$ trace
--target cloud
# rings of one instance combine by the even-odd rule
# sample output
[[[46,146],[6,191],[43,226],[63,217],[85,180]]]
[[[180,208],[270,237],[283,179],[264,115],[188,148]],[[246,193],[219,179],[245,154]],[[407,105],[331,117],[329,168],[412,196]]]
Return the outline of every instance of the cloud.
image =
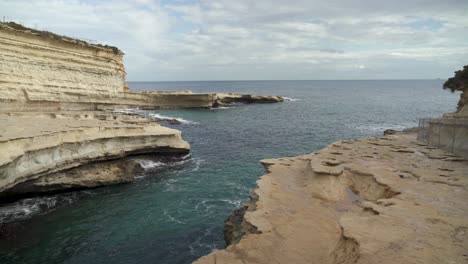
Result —
[[[244,79],[307,79],[426,78],[447,77],[468,61],[468,18],[465,0],[370,1],[268,0],[207,1],[183,0],[176,1],[136,0],[127,1],[69,0],[39,0],[35,1],[15,0],[2,0],[0,4],[2,15],[31,27],[36,27],[75,37],[93,40],[118,46],[126,52],[126,66],[129,80],[187,80]]]

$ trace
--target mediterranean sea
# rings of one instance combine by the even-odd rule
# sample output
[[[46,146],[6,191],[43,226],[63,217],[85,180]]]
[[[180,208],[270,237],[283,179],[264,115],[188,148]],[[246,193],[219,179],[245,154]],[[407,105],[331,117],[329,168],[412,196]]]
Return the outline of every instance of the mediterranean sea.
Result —
[[[403,129],[417,126],[418,118],[436,116],[453,111],[459,95],[442,90],[442,80],[378,80],[374,81],[223,81],[201,82],[129,82],[130,90],[191,90],[195,92],[231,92],[286,96],[285,103],[244,105],[219,109],[175,110],[148,111],[144,113],[161,118],[178,118],[182,124],[162,124],[181,130],[183,138],[191,144],[192,154],[179,162],[168,162],[143,159],[139,161],[146,170],[145,175],[137,175],[134,183],[85,190],[43,197],[24,199],[15,203],[0,207],[0,264],[25,263],[113,263],[189,263],[213,250],[225,247],[223,236],[223,222],[231,212],[248,199],[249,192],[256,187],[256,180],[264,173],[260,159],[300,155],[318,150],[338,140],[382,135],[385,129]]]

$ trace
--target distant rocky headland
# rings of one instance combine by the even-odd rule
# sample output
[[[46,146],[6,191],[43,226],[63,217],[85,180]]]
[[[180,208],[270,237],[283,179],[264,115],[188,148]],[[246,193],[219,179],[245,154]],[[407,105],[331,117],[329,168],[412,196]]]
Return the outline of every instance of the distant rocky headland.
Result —
[[[132,181],[137,165],[128,160],[124,163],[115,161],[131,155],[153,154],[166,155],[186,155],[190,150],[189,144],[182,139],[180,131],[161,126],[155,120],[110,110],[129,108],[148,109],[193,108],[210,108],[242,103],[274,103],[283,101],[283,97],[246,94],[216,93],[196,94],[189,91],[154,91],[132,92],[126,82],[126,73],[123,61],[124,52],[115,47],[98,45],[48,32],[30,29],[11,22],[0,24],[0,145],[0,199],[4,200],[27,195],[99,186]]]
[[[0,24],[0,54],[2,61],[0,68],[0,83],[1,87],[0,100],[0,111],[4,112],[13,111],[37,111],[79,110],[90,111],[120,108],[162,109],[175,108],[210,108],[235,103],[267,103],[282,102],[284,98],[277,96],[264,96],[248,94],[215,93],[195,94],[189,91],[158,91],[132,92],[126,84],[126,73],[123,62],[124,53],[117,48],[92,44],[47,32],[37,31],[21,27],[13,23]]]

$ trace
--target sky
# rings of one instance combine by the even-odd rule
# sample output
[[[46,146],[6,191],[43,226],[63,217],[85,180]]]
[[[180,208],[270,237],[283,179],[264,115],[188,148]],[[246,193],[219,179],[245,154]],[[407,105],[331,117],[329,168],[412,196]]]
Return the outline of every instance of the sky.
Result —
[[[126,53],[124,58],[128,81],[238,80],[283,80],[422,79],[447,78],[468,63],[468,0],[221,0],[217,1],[189,0],[0,0],[0,16],[25,26],[118,47]]]

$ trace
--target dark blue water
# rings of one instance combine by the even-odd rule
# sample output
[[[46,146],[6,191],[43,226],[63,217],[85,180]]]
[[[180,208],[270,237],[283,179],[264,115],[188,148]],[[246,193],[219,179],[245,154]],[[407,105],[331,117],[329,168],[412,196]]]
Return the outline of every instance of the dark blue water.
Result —
[[[230,212],[247,199],[249,191],[255,187],[255,181],[263,172],[259,159],[299,155],[317,150],[337,140],[379,135],[387,128],[400,129],[417,125],[417,118],[439,115],[454,110],[458,96],[441,89],[442,81],[434,80],[415,80],[411,81],[285,81],[129,83],[132,90],[175,90],[188,89],[197,92],[236,92],[280,95],[290,97],[292,101],[276,104],[252,105],[216,110],[169,110],[152,112],[161,115],[181,118],[192,122],[171,126],[183,131],[183,138],[192,145],[192,156],[180,165],[166,166],[143,159],[144,165],[157,167],[160,171],[139,179],[135,183],[88,190],[69,194],[30,200],[28,205],[20,205],[14,210],[35,210],[42,213],[37,203],[49,204],[54,210],[42,215],[36,215],[3,231],[0,242],[0,263],[188,263],[214,250],[225,247],[223,239],[223,222]],[[62,205],[54,208],[54,202]]]

